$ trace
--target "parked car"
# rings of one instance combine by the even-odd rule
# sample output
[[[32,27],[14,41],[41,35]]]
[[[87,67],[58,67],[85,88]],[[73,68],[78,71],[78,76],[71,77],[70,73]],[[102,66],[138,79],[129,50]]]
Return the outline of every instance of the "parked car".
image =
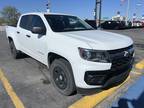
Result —
[[[50,74],[52,83],[57,90],[61,93],[65,95],[70,95],[74,92],[77,91],[81,93],[94,93],[98,90],[103,90],[120,84],[126,80],[132,68],[134,56],[133,42],[131,38],[118,34],[97,30],[93,28],[85,22],[77,17],[72,15],[61,14],[49,13],[30,13],[26,14],[23,14],[20,18],[18,22],[17,27],[13,27],[9,26],[6,29],[7,37],[10,47],[13,58],[18,59],[23,52],[28,55],[42,63],[48,67]]]
[[[139,21],[133,21],[133,27],[142,27],[143,26],[143,22]]]
[[[95,29],[97,29],[97,25],[96,20],[85,20],[85,22],[86,22],[90,25]]]
[[[105,22],[101,24],[101,27],[104,29],[113,29],[117,30],[120,29],[124,29],[126,27],[125,22],[126,21],[115,21],[109,20],[111,21],[105,21]]]
[[[144,27],[144,21],[140,21],[142,22],[142,27]]]

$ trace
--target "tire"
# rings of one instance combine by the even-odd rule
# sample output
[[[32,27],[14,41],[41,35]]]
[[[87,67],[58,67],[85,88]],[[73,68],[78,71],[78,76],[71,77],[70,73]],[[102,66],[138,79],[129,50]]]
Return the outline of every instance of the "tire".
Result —
[[[73,94],[76,90],[76,88],[73,75],[72,73],[72,69],[70,63],[67,61],[63,59],[57,59],[53,61],[50,67],[50,69],[51,81],[55,88],[62,94],[68,96]]]
[[[15,59],[16,59],[20,58],[21,54],[21,52],[17,50],[13,41],[10,41],[9,43],[12,57]]]

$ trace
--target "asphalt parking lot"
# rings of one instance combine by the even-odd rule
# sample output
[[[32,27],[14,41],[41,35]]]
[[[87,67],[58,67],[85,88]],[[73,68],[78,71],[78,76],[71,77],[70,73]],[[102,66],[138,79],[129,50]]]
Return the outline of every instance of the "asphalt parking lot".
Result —
[[[12,58],[10,52],[7,40],[6,41],[6,36],[5,32],[0,32],[0,68],[3,70],[6,77],[17,95],[23,104],[25,108],[66,108],[84,96],[78,94],[71,96],[64,96],[57,92],[55,88],[54,88],[48,80],[46,83],[44,83],[45,79],[49,79],[49,74],[47,69],[42,65],[35,60],[29,57],[25,57],[21,59],[15,60]],[[134,62],[138,62],[144,58],[144,34],[143,36],[144,29],[133,29],[127,30],[129,29],[125,30],[120,30],[114,31],[110,30],[109,32],[114,32],[130,36],[134,41],[135,42],[136,56],[136,61]],[[1,81],[0,82],[0,108],[19,108],[21,107],[16,107],[13,101],[14,101],[9,95],[13,93],[8,94],[3,85]],[[19,101],[17,101],[17,104],[19,104]]]

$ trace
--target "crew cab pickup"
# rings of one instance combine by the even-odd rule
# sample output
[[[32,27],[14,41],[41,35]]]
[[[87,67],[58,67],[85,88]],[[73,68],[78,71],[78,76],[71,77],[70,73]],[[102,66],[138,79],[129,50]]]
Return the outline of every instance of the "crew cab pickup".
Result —
[[[107,89],[116,86],[120,84],[126,80],[132,68],[133,61],[134,57],[134,52],[133,41],[129,37],[118,34],[103,31],[99,30],[96,30],[89,25],[85,22],[77,17],[72,15],[61,14],[51,13],[29,13],[21,15],[21,16],[18,22],[17,27],[12,27],[8,26],[6,29],[7,36],[13,58],[17,59],[24,53],[30,56],[48,67],[50,74],[52,83],[57,90],[61,93],[65,95],[71,95],[73,92],[78,91],[81,93],[92,93],[101,90]]]

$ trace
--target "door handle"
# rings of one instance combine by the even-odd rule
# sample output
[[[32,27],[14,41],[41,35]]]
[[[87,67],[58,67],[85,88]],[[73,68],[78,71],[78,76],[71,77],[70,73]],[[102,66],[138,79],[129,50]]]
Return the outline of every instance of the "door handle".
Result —
[[[25,35],[29,38],[32,36],[29,35]]]
[[[18,32],[17,30],[17,34],[20,34],[19,30]]]

